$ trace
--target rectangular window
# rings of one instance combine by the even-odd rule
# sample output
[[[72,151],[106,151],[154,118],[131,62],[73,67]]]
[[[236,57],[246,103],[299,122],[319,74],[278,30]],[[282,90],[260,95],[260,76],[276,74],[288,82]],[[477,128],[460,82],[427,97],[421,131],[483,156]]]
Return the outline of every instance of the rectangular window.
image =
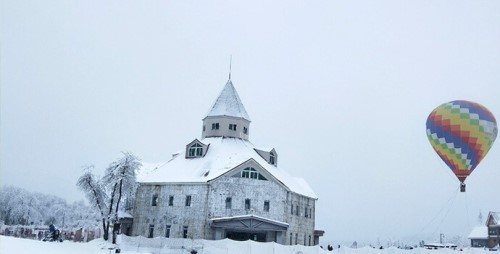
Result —
[[[294,207],[292,203],[291,205],[291,213],[293,216],[294,212],[294,208],[293,210]]]
[[[158,199],[158,195],[156,194],[155,193],[152,197],[152,200],[151,205],[153,206],[157,206]]]
[[[295,243],[297,246],[298,242],[298,233],[296,233],[295,236]]]
[[[205,125],[203,125],[203,131],[205,131]]]
[[[309,218],[312,218],[312,208],[309,208]]]
[[[292,241],[293,237],[292,239],[293,235],[291,232],[290,235],[289,244],[292,245]]]
[[[229,130],[237,131],[236,130],[237,125],[235,124],[229,124]]]
[[[232,199],[231,197],[227,197],[225,201],[225,208],[227,209],[231,209],[232,207]]]
[[[167,205],[172,206],[173,206],[174,198],[174,196],[169,196],[169,204]]]
[[[212,123],[212,130],[216,129],[215,128],[215,123]]]
[[[188,238],[188,226],[184,226],[183,229],[183,238]]]
[[[311,246],[311,235],[309,235],[308,241],[308,245]]]
[[[304,211],[305,211],[305,217],[308,218],[309,217],[308,214],[308,208],[306,207]]]
[[[264,201],[264,211],[269,212],[270,206],[270,202],[268,201]]]
[[[218,131],[219,127],[219,123],[216,123],[215,125],[215,129],[217,129]]]
[[[496,228],[489,228],[488,233],[489,231],[489,235],[497,235],[498,233],[498,229]]]
[[[191,206],[191,195],[187,195],[186,198],[185,202],[185,206]]]
[[[243,127],[243,133],[246,134],[248,133],[248,131],[247,127]]]
[[[250,210],[251,204],[250,199],[245,199],[245,210]]]
[[[149,227],[149,231],[148,238],[153,238],[154,232],[154,224],[150,224]]]
[[[171,229],[171,225],[167,225],[166,227],[165,236],[167,238],[171,237],[170,236]]]
[[[305,247],[306,245],[306,236],[304,233],[303,244]]]
[[[297,204],[295,212],[296,214],[294,215],[299,216],[299,207]]]

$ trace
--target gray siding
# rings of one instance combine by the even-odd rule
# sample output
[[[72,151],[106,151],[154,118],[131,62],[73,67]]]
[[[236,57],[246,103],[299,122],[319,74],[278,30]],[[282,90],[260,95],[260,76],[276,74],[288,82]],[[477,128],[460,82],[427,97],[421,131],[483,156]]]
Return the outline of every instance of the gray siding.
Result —
[[[244,127],[249,131],[250,121],[246,120],[247,119],[225,116],[218,116],[214,117],[213,116],[203,119],[203,124],[205,131],[202,130],[202,138],[213,137],[229,137],[240,138],[244,140],[248,140],[249,136],[249,132],[243,133]],[[219,129],[215,130],[212,130],[212,123],[219,123]],[[229,124],[236,124],[236,131],[229,129]]]
[[[205,234],[204,230],[200,230],[206,222],[207,208],[207,185],[203,184],[173,184],[151,185],[141,184],[138,188],[136,194],[136,204],[134,212],[134,220],[132,232],[133,235],[139,235],[148,236],[149,232],[149,225],[154,225],[154,233],[153,237],[161,236],[165,236],[166,226],[171,225],[170,237],[175,238],[183,238],[183,227],[188,225],[188,238],[204,238]],[[158,201],[157,206],[152,206],[151,201],[154,194],[158,194]],[[185,203],[187,195],[191,195],[191,205],[187,207]],[[169,206],[169,196],[174,196],[173,206]]]
[[[311,244],[314,244],[314,220],[315,200],[290,192],[281,184],[273,181],[252,179],[236,177],[225,175],[208,183],[196,184],[164,184],[158,185],[140,184],[136,194],[136,204],[134,212],[133,235],[149,236],[149,226],[154,225],[154,237],[165,236],[166,225],[171,225],[170,237],[177,238],[183,237],[183,227],[188,225],[188,238],[215,239],[215,230],[209,227],[209,219],[252,214],[272,220],[288,223],[290,228],[283,235],[283,244],[295,244],[296,234],[298,244],[309,245],[309,236],[311,236]],[[187,195],[191,195],[191,206],[185,206],[185,199]],[[152,206],[152,196],[158,194],[158,201],[156,206]],[[226,209],[226,197],[231,197],[231,209]],[[276,237],[273,232],[267,235],[267,241],[273,241]],[[245,199],[249,199],[251,203],[249,210],[245,209]],[[305,208],[312,210],[312,216],[305,217]],[[269,201],[269,211],[264,210],[264,201]],[[169,196],[174,196],[173,206],[169,206]],[[290,212],[292,203],[294,207],[294,214]],[[300,208],[297,216],[295,211],[297,206]],[[292,242],[290,242],[290,232],[292,236]]]

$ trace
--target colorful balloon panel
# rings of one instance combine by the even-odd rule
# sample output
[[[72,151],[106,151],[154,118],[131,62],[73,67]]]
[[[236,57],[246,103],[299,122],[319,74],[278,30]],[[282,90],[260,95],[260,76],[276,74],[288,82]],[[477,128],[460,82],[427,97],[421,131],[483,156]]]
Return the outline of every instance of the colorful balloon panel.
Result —
[[[496,120],[492,113],[483,106],[477,103],[462,100],[458,100],[447,103],[441,105],[432,111],[427,120],[426,126],[427,130],[427,136],[433,148],[441,158],[455,174],[461,182],[472,172],[487,154],[496,138],[498,130]]]

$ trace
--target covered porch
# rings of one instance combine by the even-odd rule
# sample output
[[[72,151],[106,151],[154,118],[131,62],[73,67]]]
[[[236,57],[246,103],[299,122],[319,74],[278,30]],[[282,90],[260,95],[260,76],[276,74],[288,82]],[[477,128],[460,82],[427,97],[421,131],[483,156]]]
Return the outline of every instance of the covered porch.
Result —
[[[210,219],[210,227],[215,231],[215,235],[214,239],[217,240],[227,238],[235,240],[252,240],[262,242],[274,242],[284,244],[285,242],[285,233],[289,226],[288,223],[277,221],[254,215],[241,215],[243,216],[238,216],[218,218]]]

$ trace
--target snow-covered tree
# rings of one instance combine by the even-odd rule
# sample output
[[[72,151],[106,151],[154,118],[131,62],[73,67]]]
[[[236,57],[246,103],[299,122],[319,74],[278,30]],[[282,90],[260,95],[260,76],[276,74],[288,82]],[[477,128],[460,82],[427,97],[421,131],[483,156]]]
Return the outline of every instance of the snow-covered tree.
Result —
[[[84,172],[82,176],[77,180],[77,185],[84,193],[89,201],[98,211],[101,216],[103,230],[104,234],[103,236],[106,241],[109,238],[106,223],[109,219],[107,211],[107,208],[105,200],[107,199],[105,193],[104,188],[101,183],[96,180],[96,178],[91,171],[93,168],[93,166],[89,166],[84,168]]]
[[[113,243],[116,243],[116,235],[119,228],[119,222],[118,213],[120,210],[120,205],[135,192],[136,186],[136,171],[138,171],[141,165],[140,160],[135,156],[128,152],[123,152],[123,157],[113,162],[106,168],[105,173],[101,181],[97,181],[95,177],[91,172],[94,167],[87,167],[84,173],[79,179],[77,184],[91,202],[99,211],[101,215],[104,233],[103,236],[105,240],[109,240],[109,229],[112,222],[113,226]]]
[[[142,165],[137,157],[128,152],[124,152],[123,157],[111,163],[108,167],[102,181],[106,184],[111,191],[109,206],[109,211],[108,215],[110,216],[113,223],[113,237],[112,242],[116,243],[116,236],[119,229],[118,214],[121,202],[132,194],[136,187],[136,173]],[[109,220],[107,227],[109,230]]]
[[[96,225],[97,217],[94,211],[89,209],[83,202],[75,203],[69,206],[66,201],[56,196],[33,192],[29,192],[21,188],[10,186],[0,188],[0,220],[9,225],[15,225],[20,224],[24,225],[39,224],[55,224],[59,226],[63,226],[63,220],[68,225],[84,225],[87,227],[92,227]],[[73,216],[76,212],[80,216]]]

